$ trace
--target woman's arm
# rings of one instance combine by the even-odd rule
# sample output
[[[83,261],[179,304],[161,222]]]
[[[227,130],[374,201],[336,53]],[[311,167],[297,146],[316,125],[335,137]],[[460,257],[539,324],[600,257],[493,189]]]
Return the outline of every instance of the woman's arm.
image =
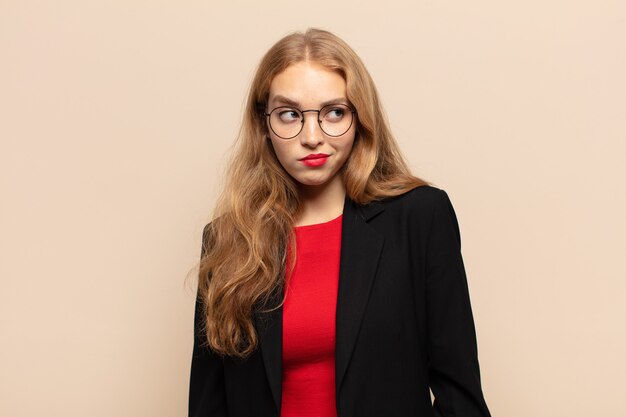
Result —
[[[427,250],[427,298],[429,377],[430,386],[435,398],[433,405],[435,415],[439,417],[489,417],[490,413],[484,399],[481,386],[476,337],[466,276],[461,253],[461,244],[459,227],[454,209],[446,192],[440,189],[441,193],[435,205]]]
[[[191,369],[189,395],[189,417],[227,417],[224,379],[223,359],[209,348],[206,344],[206,337],[204,333],[204,307],[199,294],[196,298],[194,321],[194,342]],[[203,256],[207,247],[208,232],[209,228],[207,224],[204,230],[201,257]]]

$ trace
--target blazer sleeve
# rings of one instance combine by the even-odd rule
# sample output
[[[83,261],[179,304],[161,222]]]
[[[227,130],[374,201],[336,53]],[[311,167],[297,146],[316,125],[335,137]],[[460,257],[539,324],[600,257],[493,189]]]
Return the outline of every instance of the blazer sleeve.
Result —
[[[227,417],[224,377],[223,359],[207,346],[204,331],[204,307],[201,297],[197,295],[195,304],[194,327],[194,340],[191,367],[188,412],[189,417]],[[201,257],[205,255],[208,245],[208,236],[209,224],[204,228]]]
[[[443,190],[439,190],[434,209],[428,242],[426,268],[427,272],[427,285],[428,365],[430,386],[435,398],[433,405],[434,415],[438,417],[491,417],[483,395],[481,386],[475,329],[471,307],[467,280],[461,253],[461,243],[459,227],[456,215],[447,193]]]

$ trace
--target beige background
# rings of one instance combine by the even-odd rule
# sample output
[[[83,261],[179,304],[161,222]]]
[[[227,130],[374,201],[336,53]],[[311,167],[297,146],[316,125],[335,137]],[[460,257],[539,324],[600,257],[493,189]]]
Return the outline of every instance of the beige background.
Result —
[[[0,415],[90,417],[185,416],[192,333],[193,282],[184,279],[199,257],[200,234],[216,198],[223,163],[238,127],[245,93],[256,63],[269,46],[288,31],[316,25],[333,31],[349,42],[363,58],[378,85],[395,133],[415,172],[448,191],[458,214],[477,330],[484,392],[494,417],[625,417],[626,333],[625,318],[626,180],[626,4],[622,1],[390,1],[366,3],[354,1],[176,2],[152,1],[0,1]]]

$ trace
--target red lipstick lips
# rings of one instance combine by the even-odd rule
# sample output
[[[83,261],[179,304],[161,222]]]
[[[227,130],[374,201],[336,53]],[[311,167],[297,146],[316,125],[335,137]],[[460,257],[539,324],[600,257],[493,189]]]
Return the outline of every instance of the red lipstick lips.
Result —
[[[299,160],[305,165],[311,167],[316,167],[321,166],[325,164],[327,160],[329,155],[321,153],[317,153],[319,154],[311,154]]]

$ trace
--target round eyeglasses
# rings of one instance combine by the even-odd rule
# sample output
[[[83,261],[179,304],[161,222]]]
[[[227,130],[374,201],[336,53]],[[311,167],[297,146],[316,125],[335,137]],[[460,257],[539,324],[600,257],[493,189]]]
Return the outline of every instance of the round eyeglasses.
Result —
[[[291,139],[295,137],[302,131],[304,124],[304,113],[310,112],[314,112],[318,113],[318,122],[321,129],[326,135],[333,137],[342,136],[351,128],[356,111],[344,104],[331,104],[325,106],[318,110],[301,110],[294,107],[284,106],[275,108],[269,113],[264,113],[269,119],[269,124],[272,131],[275,135],[282,139]]]

